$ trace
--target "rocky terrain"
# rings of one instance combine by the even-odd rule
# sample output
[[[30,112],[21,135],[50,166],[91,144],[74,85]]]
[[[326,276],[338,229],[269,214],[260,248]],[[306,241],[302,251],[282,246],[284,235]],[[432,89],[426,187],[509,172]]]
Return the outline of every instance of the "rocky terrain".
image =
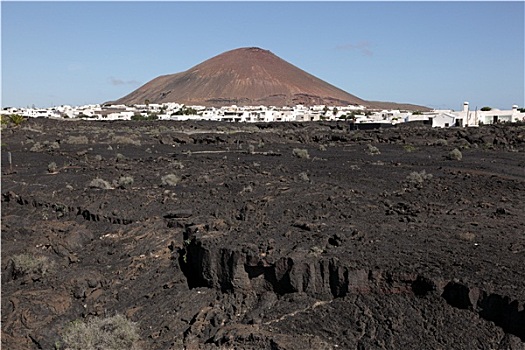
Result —
[[[75,322],[121,315],[136,323],[139,336],[136,349],[525,349],[525,126],[513,124],[464,129],[434,129],[418,125],[374,130],[353,130],[344,122],[249,124],[170,122],[94,122],[39,119],[2,129],[2,296],[1,301],[2,349],[63,349],[66,328]]]

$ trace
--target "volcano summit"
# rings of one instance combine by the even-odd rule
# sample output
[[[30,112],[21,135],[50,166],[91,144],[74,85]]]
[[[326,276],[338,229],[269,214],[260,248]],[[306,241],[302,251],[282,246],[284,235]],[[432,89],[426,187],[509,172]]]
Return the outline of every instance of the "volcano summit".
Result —
[[[374,108],[379,103],[366,101],[342,90],[312,75],[289,63],[267,50],[252,47],[250,48],[241,48],[225,52],[201,63],[184,72],[157,77],[131,93],[113,102],[117,104],[142,104],[147,100],[152,103],[160,103],[175,102],[190,105],[221,106],[234,104],[239,106],[250,105],[270,105],[279,106],[303,104],[308,105],[361,105]],[[387,104],[401,108],[400,104],[380,103],[383,108]],[[419,106],[411,106],[422,111],[428,108]],[[402,108],[411,109],[409,105],[404,105]]]

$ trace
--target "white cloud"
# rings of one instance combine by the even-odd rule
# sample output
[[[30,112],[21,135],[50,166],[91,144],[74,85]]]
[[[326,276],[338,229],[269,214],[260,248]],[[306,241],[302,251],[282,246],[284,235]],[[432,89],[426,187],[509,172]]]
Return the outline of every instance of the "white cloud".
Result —
[[[113,77],[110,77],[109,80],[110,84],[114,86],[125,85],[135,85],[139,84],[139,82],[135,80],[125,80]]]
[[[371,44],[367,41],[361,41],[355,44],[351,43],[336,46],[336,50],[345,51],[357,51],[361,52],[362,55],[367,56],[371,56],[373,55],[373,51],[371,49]]]

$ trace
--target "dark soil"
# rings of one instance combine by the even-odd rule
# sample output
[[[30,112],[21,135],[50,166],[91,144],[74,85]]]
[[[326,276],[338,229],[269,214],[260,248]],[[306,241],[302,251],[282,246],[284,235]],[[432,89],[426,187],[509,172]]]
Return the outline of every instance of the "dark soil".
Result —
[[[53,349],[59,346],[64,328],[71,321],[122,314],[139,324],[142,349],[525,349],[525,125],[501,125],[464,129],[434,129],[416,126],[353,132],[346,123],[302,123],[242,124],[159,122],[97,122],[34,120],[2,130],[2,349]],[[16,258],[25,253],[40,264],[31,270],[17,265]],[[107,189],[90,186],[96,177],[106,181]],[[461,161],[449,155],[455,147],[462,152]],[[164,176],[172,173],[176,184]]]

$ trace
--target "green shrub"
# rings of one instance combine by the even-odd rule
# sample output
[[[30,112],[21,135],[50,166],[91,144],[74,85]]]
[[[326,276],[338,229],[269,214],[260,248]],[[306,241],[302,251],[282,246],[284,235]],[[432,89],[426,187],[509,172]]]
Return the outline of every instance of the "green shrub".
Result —
[[[462,154],[460,150],[456,148],[449,152],[448,156],[447,154],[447,159],[452,160],[458,160],[458,161],[462,159]]]
[[[407,144],[403,146],[403,149],[407,152],[413,152],[417,150],[417,149],[414,145],[408,144]]]
[[[17,114],[13,114],[9,116],[9,118],[10,122],[16,126],[20,125],[21,124],[25,121],[25,118],[21,115]]]
[[[294,148],[292,152],[294,156],[303,159],[309,159],[310,157],[310,156],[307,149],[304,149]]]
[[[118,314],[112,317],[103,318],[95,317],[85,321],[74,321],[70,323],[64,328],[62,338],[66,349],[73,350],[139,350],[138,342],[140,338],[137,324],[127,319],[123,316]]]

